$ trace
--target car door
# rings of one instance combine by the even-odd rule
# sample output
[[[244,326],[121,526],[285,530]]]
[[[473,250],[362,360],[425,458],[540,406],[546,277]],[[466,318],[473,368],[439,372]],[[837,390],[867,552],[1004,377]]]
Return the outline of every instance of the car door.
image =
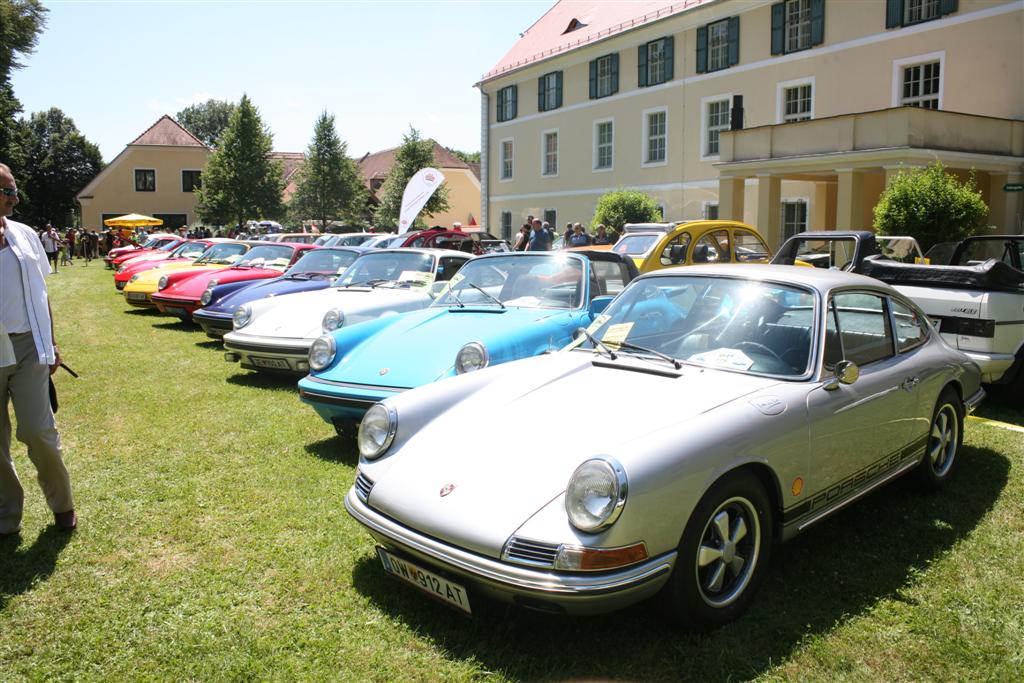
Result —
[[[860,371],[859,378],[851,384],[840,384],[831,390],[817,388],[808,395],[809,442],[811,448],[812,478],[808,485],[813,497],[826,494],[828,502],[844,497],[893,469],[908,455],[904,452],[918,430],[915,421],[919,413],[918,386],[911,378],[905,354],[897,354],[887,297],[875,292],[847,290],[830,296],[826,316],[826,336],[822,375],[827,384],[837,361],[848,360],[856,363]]]

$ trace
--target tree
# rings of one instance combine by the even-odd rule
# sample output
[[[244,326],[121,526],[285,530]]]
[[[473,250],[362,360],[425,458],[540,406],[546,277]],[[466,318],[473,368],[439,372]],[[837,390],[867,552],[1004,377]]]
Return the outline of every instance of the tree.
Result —
[[[925,168],[898,172],[874,208],[874,226],[881,235],[907,235],[916,238],[923,251],[938,243],[959,241],[973,234],[988,215],[988,209],[975,185],[973,169],[965,183],[946,171],[941,162],[936,161]]]
[[[204,103],[195,104],[187,107],[175,115],[177,121],[206,145],[215,148],[219,139],[227,127],[231,116],[237,107],[234,103],[219,100],[210,99]]]
[[[248,219],[277,218],[283,213],[282,194],[284,186],[282,163],[270,158],[272,147],[272,137],[247,95],[243,95],[238,107],[231,115],[228,125],[220,139],[218,148],[210,155],[202,174],[202,188],[195,191],[198,195],[197,211],[201,219],[208,224],[223,225],[231,222],[240,227]]]
[[[22,111],[21,103],[17,99],[10,84],[10,72],[23,66],[18,60],[19,56],[28,55],[33,51],[45,24],[47,10],[36,0],[0,0],[0,158],[10,165],[17,175],[21,174],[22,152],[18,138],[17,122],[14,117]]]
[[[454,156],[460,160],[467,163],[480,163],[481,155],[480,151],[469,153],[448,148],[448,151]]]
[[[655,222],[663,219],[661,209],[654,199],[645,193],[635,190],[619,189],[602,195],[598,200],[591,226],[592,230],[599,224],[603,224],[610,230],[621,233],[624,225],[628,223],[636,223]]]
[[[380,195],[380,203],[374,214],[374,224],[379,228],[395,228],[399,221],[403,193],[410,179],[421,169],[433,166],[436,162],[433,152],[434,141],[421,139],[418,131],[410,127],[410,133],[403,135],[403,144],[395,151],[395,161],[381,188]],[[420,216],[428,216],[446,211],[450,208],[448,197],[448,188],[441,184],[421,210]],[[417,218],[417,223],[422,224],[421,220]]]
[[[39,226],[51,221],[57,227],[70,225],[76,208],[75,196],[103,167],[102,157],[98,147],[79,132],[73,121],[56,107],[44,112],[33,113],[28,121],[18,121],[24,163],[18,178],[23,197],[18,209],[19,216],[27,223]]]
[[[307,149],[305,161],[298,173],[297,188],[290,207],[291,214],[298,219],[311,218],[318,220],[325,231],[330,221],[342,218],[348,221],[362,221],[367,196],[356,164],[347,155],[347,144],[339,139],[335,129],[335,117],[324,111],[315,124],[313,140]]]

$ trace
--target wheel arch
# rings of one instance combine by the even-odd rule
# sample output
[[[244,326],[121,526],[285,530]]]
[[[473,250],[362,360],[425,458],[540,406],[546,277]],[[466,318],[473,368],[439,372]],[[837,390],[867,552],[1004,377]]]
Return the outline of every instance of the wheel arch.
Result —
[[[783,497],[780,483],[775,471],[766,463],[758,461],[748,461],[737,466],[721,472],[715,479],[709,482],[704,491],[701,498],[714,488],[723,479],[737,472],[747,472],[754,476],[762,486],[770,501],[772,517],[772,539],[777,542],[782,539],[782,503]]]

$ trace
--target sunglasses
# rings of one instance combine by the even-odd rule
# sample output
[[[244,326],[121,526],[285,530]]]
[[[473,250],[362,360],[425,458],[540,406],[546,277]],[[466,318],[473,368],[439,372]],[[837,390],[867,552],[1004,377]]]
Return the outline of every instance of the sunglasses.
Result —
[[[0,194],[9,197],[14,198],[18,196],[18,190],[15,188],[0,188]]]

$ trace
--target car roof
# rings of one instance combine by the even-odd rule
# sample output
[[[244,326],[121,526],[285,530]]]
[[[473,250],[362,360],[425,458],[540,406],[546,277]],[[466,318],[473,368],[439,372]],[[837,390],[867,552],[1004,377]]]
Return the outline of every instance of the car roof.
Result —
[[[367,249],[367,254],[394,253],[419,253],[427,255],[435,255],[460,256],[467,259],[472,257],[472,255],[462,251],[434,248],[412,247],[391,247],[393,248],[375,249]]]
[[[667,268],[644,274],[639,279],[680,275],[693,276],[718,275],[754,279],[772,280],[801,285],[821,291],[847,286],[878,289],[895,292],[889,285],[870,277],[838,270],[785,265],[759,264],[745,264],[706,264]]]

